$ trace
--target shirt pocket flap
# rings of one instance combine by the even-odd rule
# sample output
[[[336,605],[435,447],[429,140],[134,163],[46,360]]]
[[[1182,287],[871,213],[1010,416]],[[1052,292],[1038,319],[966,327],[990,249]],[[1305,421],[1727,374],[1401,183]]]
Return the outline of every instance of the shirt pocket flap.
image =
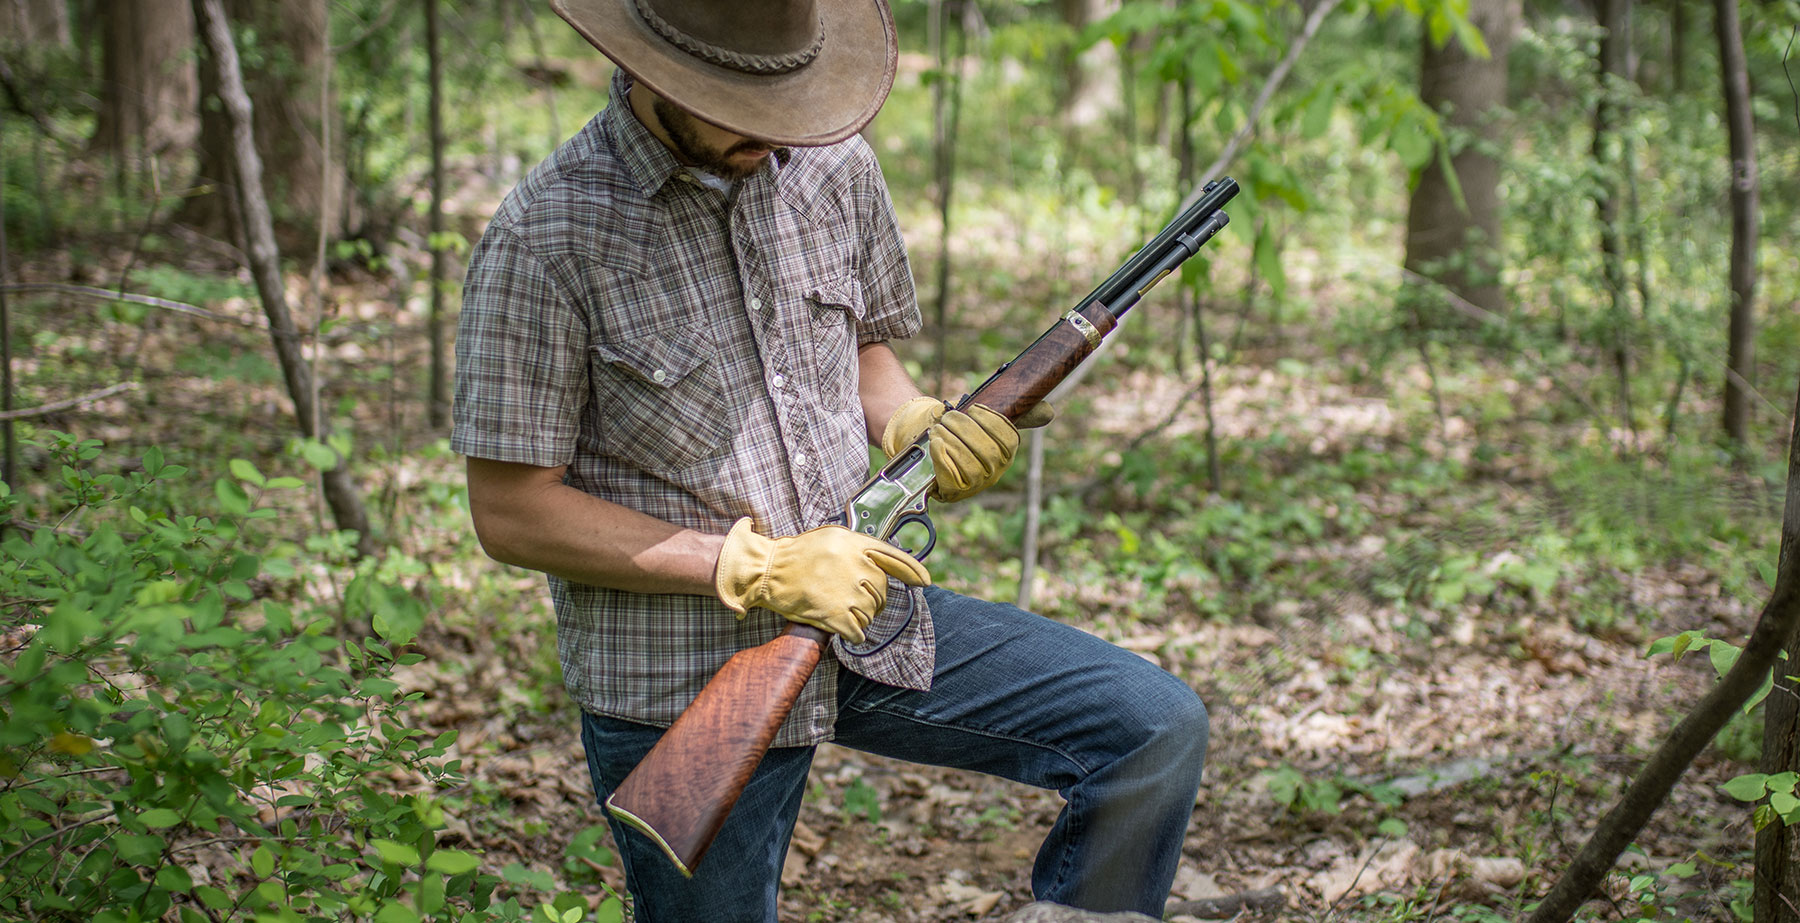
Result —
[[[628,342],[596,342],[593,349],[600,358],[626,371],[646,384],[665,389],[673,387],[711,358],[713,350],[710,341],[696,328],[682,327],[637,337]]]
[[[859,322],[865,315],[866,307],[860,284],[854,277],[846,276],[833,279],[822,280],[812,284],[806,290],[806,298],[821,307],[832,308],[847,312]]]

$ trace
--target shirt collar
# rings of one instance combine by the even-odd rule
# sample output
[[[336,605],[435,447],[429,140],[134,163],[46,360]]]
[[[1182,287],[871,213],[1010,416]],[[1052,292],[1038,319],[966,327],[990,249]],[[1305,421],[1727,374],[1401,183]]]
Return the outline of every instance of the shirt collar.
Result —
[[[612,145],[632,179],[647,196],[654,196],[668,180],[682,169],[669,150],[648,131],[631,110],[628,97],[633,81],[623,69],[616,69],[612,81],[604,119]]]
[[[654,136],[637,118],[630,106],[628,97],[633,81],[623,69],[615,69],[609,92],[609,101],[604,113],[604,121],[613,147],[633,180],[646,196],[653,196],[673,177],[685,170],[665,145]],[[775,149],[768,161],[769,166],[753,175],[750,179],[766,174],[774,182],[793,154],[792,148],[780,147]]]

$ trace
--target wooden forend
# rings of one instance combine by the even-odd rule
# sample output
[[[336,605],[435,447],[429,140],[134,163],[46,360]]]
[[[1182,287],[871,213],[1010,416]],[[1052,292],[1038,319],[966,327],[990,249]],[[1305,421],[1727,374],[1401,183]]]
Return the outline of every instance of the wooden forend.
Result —
[[[1012,420],[1017,420],[1038,403],[1095,349],[1095,345],[1067,319],[1059,319],[1055,324],[998,373],[980,387],[968,400],[990,408]],[[1102,338],[1116,326],[1116,319],[1103,305],[1093,301],[1081,311]]]

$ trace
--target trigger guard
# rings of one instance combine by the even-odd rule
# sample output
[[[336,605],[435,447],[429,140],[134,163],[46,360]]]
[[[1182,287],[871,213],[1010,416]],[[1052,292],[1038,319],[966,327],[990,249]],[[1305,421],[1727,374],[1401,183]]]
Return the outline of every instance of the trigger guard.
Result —
[[[896,523],[895,534],[902,528],[910,524],[922,525],[927,531],[928,539],[924,548],[916,552],[909,548],[901,547],[909,554],[922,563],[935,547],[937,536],[933,522],[926,513],[909,513],[899,518]]]

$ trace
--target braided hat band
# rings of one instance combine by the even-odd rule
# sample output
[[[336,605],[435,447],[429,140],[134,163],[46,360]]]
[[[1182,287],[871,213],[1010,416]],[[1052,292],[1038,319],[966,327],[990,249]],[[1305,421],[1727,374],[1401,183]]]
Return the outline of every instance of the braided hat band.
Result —
[[[898,39],[889,0],[547,0],[552,8],[591,44],[631,76],[634,83],[712,126],[777,146],[808,147],[842,143],[869,123],[886,99],[897,73]]]
[[[750,74],[771,75],[788,73],[801,68],[815,59],[824,43],[824,24],[822,18],[810,47],[798,51],[775,55],[750,54],[729,49],[702,40],[680,29],[665,19],[653,9],[649,0],[634,0],[637,12],[646,24],[662,38],[693,56],[722,67]]]

